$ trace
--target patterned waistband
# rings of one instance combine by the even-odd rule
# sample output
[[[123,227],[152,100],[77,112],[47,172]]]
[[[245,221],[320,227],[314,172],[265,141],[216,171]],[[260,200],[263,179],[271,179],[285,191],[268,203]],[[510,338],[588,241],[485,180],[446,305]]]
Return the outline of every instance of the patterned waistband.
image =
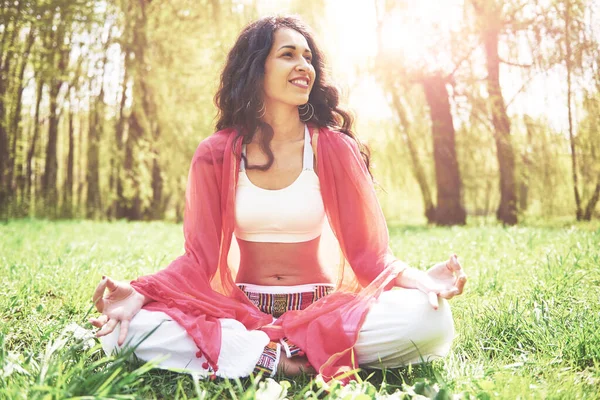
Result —
[[[331,294],[334,290],[334,286],[329,284],[316,284],[293,286],[288,287],[282,286],[271,287],[246,284],[238,284],[238,286],[258,309],[265,313],[273,315],[273,317],[278,318],[286,312],[292,310],[302,310],[321,298]],[[285,294],[285,288],[290,291]]]

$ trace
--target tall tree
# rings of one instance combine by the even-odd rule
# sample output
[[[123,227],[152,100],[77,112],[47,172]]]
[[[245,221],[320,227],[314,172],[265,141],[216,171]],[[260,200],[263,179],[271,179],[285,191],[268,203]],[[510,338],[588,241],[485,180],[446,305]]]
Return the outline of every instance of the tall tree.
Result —
[[[113,200],[109,210],[108,218],[116,218],[124,214],[122,208],[126,201],[123,189],[123,180],[122,176],[124,157],[124,138],[126,123],[125,111],[127,100],[127,90],[128,76],[126,67],[129,56],[128,50],[124,48],[124,55],[123,60],[124,74],[121,84],[120,97],[117,97],[119,107],[115,125],[115,134],[110,163],[110,170],[109,187]]]
[[[385,53],[382,36],[384,19],[376,4],[376,10],[379,15],[378,20],[377,34],[378,40],[377,71],[384,88],[390,95],[393,105],[402,122],[404,113],[398,100],[398,95],[392,92],[400,85],[395,82],[404,80],[404,84],[420,84],[423,88],[430,113],[432,142],[433,142],[433,157],[435,169],[435,180],[437,196],[437,204],[433,206],[429,189],[416,150],[411,144],[410,137],[404,132],[405,141],[409,147],[414,173],[422,193],[426,216],[429,222],[434,222],[440,225],[449,225],[462,224],[466,223],[466,213],[462,203],[462,186],[455,144],[455,133],[450,105],[449,94],[445,86],[452,78],[452,73],[446,75],[441,71],[426,71],[409,66],[398,55]],[[389,67],[393,65],[394,69]]]
[[[495,139],[500,178],[500,202],[496,214],[499,221],[512,226],[518,222],[515,171],[515,157],[511,139],[510,122],[506,109],[505,103],[500,84],[500,59],[498,51],[499,40],[503,22],[502,7],[503,3],[495,0],[472,0],[473,7],[478,17],[477,25],[482,39],[486,61],[487,74],[486,81]]]
[[[36,177],[34,174],[34,158],[39,146],[41,126],[41,105],[43,94],[43,89],[45,84],[44,77],[41,73],[38,72],[36,82],[34,117],[32,122],[33,126],[33,136],[29,145],[26,162],[25,185],[24,193],[27,199],[26,206],[27,210],[31,213],[31,208],[36,209],[36,204],[31,204],[31,199],[35,199],[34,193],[36,186]]]
[[[8,100],[7,95],[10,83],[9,81],[10,73],[14,68],[13,64],[18,34],[21,28],[22,20],[22,10],[24,2],[20,1],[13,3],[3,3],[2,17],[1,24],[3,28],[0,44],[0,219],[6,219],[8,216],[8,208],[11,200],[10,179],[10,164],[11,162],[9,128],[7,124]]]
[[[12,202],[13,210],[12,214],[16,216],[21,214],[21,212],[16,212],[15,208],[17,204],[17,184],[16,180],[22,181],[22,173],[17,162],[21,162],[21,148],[24,141],[22,137],[21,111],[23,99],[23,92],[25,89],[25,69],[29,61],[29,57],[35,38],[36,28],[31,22],[28,27],[29,31],[27,37],[20,50],[21,55],[18,66],[15,69],[14,75],[11,80],[13,88],[11,92],[13,99],[12,115],[11,119],[10,130],[12,138],[12,147],[11,145],[7,184],[13,198]]]
[[[448,91],[446,87],[448,79],[438,72],[424,78],[422,82],[429,107],[432,124],[432,132],[437,190],[437,206],[435,210],[435,220],[437,224],[447,225],[466,224],[466,213],[462,205],[461,189],[462,185],[456,152],[455,137],[455,132],[451,110]]]
[[[130,19],[127,31],[130,39],[127,50],[131,56],[127,58],[126,69],[132,81],[132,103],[131,110],[128,120],[128,133],[125,145],[122,184],[126,202],[120,208],[120,218],[135,219],[158,219],[164,216],[165,203],[163,196],[163,183],[158,144],[161,132],[157,116],[156,100],[150,83],[149,70],[151,69],[147,52],[150,45],[147,30],[150,1],[146,0],[139,0],[129,4],[128,11]],[[151,188],[151,195],[148,200],[142,190],[144,185],[149,183]],[[148,173],[150,177],[149,182],[142,182],[140,175]],[[149,162],[143,160],[149,158]]]
[[[59,94],[66,81],[65,72],[69,64],[69,55],[70,51],[69,40],[71,25],[73,16],[72,11],[68,7],[57,6],[53,23],[57,24],[56,28],[50,36],[49,46],[46,50],[50,53],[49,60],[54,71],[49,82],[49,119],[44,172],[42,179],[42,188],[44,195],[44,207],[48,216],[56,217],[58,213],[59,190],[58,185],[58,141],[60,113]]]
[[[390,86],[385,86],[391,88],[390,93],[393,108],[398,118],[400,126],[401,136],[407,148],[411,159],[411,163],[413,174],[421,191],[424,210],[428,223],[435,223],[436,214],[436,210],[427,178],[425,169],[420,158],[412,135],[413,129],[410,121],[407,115],[407,111],[405,106],[402,102],[399,94],[400,90],[393,88],[390,82]]]
[[[34,24],[30,22],[29,29],[29,33],[22,49],[22,55],[17,74],[14,80],[14,84],[16,92],[14,96],[14,103],[11,127],[13,141],[9,166],[9,172],[8,181],[9,189],[14,195],[19,192],[22,200],[25,196],[24,191],[25,172],[23,166],[24,156],[18,157],[21,152],[21,147],[26,148],[26,142],[22,136],[22,106],[23,94],[26,83],[24,79],[25,74],[25,70],[29,62],[29,57],[36,38],[36,28]],[[14,216],[19,216],[27,215],[21,204],[20,210],[11,212]],[[15,199],[13,202],[13,209],[16,207],[19,200]],[[19,160],[22,164],[20,165],[16,164]]]
[[[105,89],[106,69],[108,61],[108,48],[112,41],[111,37],[112,27],[109,25],[109,32],[105,42],[102,47],[104,55],[101,60],[100,72],[98,79],[99,92],[95,98],[89,100],[93,105],[90,111],[90,123],[88,129],[88,140],[86,178],[87,185],[86,208],[86,217],[95,219],[104,216],[103,204],[102,200],[100,184],[100,144],[104,135],[104,130],[106,117],[105,112],[106,108],[105,99]]]
[[[576,217],[579,221],[583,215],[581,204],[581,199],[578,184],[577,161],[577,155],[575,147],[575,141],[573,129],[572,108],[572,74],[573,66],[571,42],[571,31],[572,9],[571,2],[567,0],[564,5],[564,13],[565,61],[567,76],[567,103],[568,123],[569,139],[571,151],[572,171],[574,195],[576,208]]]

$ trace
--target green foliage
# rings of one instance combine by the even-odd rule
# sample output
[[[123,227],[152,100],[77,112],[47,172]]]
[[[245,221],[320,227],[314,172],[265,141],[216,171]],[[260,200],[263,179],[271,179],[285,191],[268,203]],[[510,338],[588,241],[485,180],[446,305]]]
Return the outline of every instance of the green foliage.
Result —
[[[318,41],[328,43],[337,33],[330,16],[352,6],[323,0],[278,2],[218,0],[122,1],[23,0],[4,3],[0,15],[0,64],[2,68],[0,95],[0,181],[0,213],[15,218],[29,216],[54,217],[83,217],[181,220],[188,167],[198,143],[213,132],[216,112],[213,100],[226,54],[244,24],[270,12],[297,13],[314,27]],[[472,6],[476,3],[500,12],[500,36],[501,78],[511,124],[522,217],[573,215],[574,205],[569,143],[565,130],[554,127],[561,115],[528,115],[527,98],[543,104],[542,97],[561,97],[565,88],[558,82],[542,94],[537,78],[545,74],[562,80],[565,65],[572,65],[575,140],[581,196],[585,203],[592,197],[598,182],[598,90],[598,38],[593,26],[598,4],[580,0],[541,2],[466,1],[463,15],[455,30],[444,32],[427,18],[421,22],[432,25],[432,36],[421,42],[425,56],[414,64],[399,50],[374,57],[361,41],[354,46],[359,57],[348,57],[333,43],[327,49],[332,79],[342,85],[379,85],[381,96],[397,93],[406,109],[406,127],[391,108],[392,117],[369,118],[358,108],[356,132],[373,146],[374,173],[386,195],[380,197],[386,215],[393,220],[423,222],[423,196],[418,184],[405,137],[410,135],[432,198],[436,198],[429,114],[420,83],[424,72],[442,71],[452,89],[451,98],[464,206],[471,215],[493,215],[499,201],[498,165],[485,80],[485,63]],[[398,16],[410,18],[420,2],[383,2],[379,12],[381,21]],[[74,181],[68,185],[69,114],[73,114]],[[365,16],[364,36],[376,35],[370,16]],[[88,150],[95,136],[99,142],[98,161]],[[59,121],[56,139],[50,140],[50,121]],[[564,32],[566,9],[571,17],[569,33]],[[528,137],[525,120],[530,117],[533,135]],[[118,207],[129,210],[139,208],[138,213],[117,212]],[[355,96],[342,90],[342,102]],[[42,177],[48,176],[50,188],[43,188]],[[98,183],[87,175],[97,169]],[[566,53],[567,40],[571,47],[570,61]],[[515,88],[514,76],[524,87]],[[51,100],[56,100],[57,110],[52,111]],[[435,43],[438,48],[430,49],[425,43]],[[546,114],[559,112],[554,105]]]
[[[0,399],[122,398],[162,398],[195,399],[229,398],[248,399],[279,392],[288,398],[398,399],[421,398],[449,399],[528,398],[596,398],[600,377],[600,303],[600,251],[600,226],[597,222],[573,225],[557,220],[551,223],[532,219],[521,227],[506,228],[496,225],[484,225],[480,219],[471,219],[469,227],[427,228],[420,225],[391,226],[391,245],[396,255],[413,266],[424,268],[457,252],[470,277],[465,294],[451,301],[457,334],[451,354],[444,359],[430,364],[383,371],[360,371],[356,382],[344,387],[326,387],[306,377],[291,379],[279,377],[274,381],[254,379],[205,381],[168,371],[152,369],[150,364],[128,361],[130,354],[107,358],[89,335],[91,327],[85,322],[92,309],[90,296],[102,273],[120,279],[129,279],[161,269],[182,252],[180,226],[162,223],[120,223],[16,221],[0,226],[0,275],[4,284],[0,289]]]

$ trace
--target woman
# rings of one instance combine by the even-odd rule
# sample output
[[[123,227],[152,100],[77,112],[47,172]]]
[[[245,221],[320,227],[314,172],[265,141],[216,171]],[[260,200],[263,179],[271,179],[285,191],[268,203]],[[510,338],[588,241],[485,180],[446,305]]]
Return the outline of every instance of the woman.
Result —
[[[162,355],[161,368],[179,368],[205,375],[233,378],[260,371],[272,376],[279,370],[289,375],[317,370],[326,379],[340,376],[359,365],[373,368],[393,367],[414,363],[447,353],[454,333],[451,314],[446,299],[462,293],[466,278],[455,256],[425,272],[411,268],[394,258],[389,249],[387,226],[376,198],[368,166],[369,158],[353,135],[350,116],[338,107],[338,92],[326,82],[323,57],[306,27],[297,18],[267,17],[245,27],[228,56],[216,100],[220,115],[215,134],[201,142],[192,161],[187,187],[184,226],[186,252],[161,271],[126,284],[103,278],[93,296],[101,316],[92,320],[107,354],[125,343],[137,344],[136,355],[145,361]],[[336,272],[318,255],[325,250],[322,235],[330,225],[345,259]],[[239,264],[232,260],[232,243],[239,245]]]

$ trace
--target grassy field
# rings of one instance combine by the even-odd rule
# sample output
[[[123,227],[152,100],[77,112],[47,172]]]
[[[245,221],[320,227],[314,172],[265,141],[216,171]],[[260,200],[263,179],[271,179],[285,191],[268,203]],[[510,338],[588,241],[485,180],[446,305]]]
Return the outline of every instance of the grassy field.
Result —
[[[305,377],[296,380],[278,379],[281,385],[249,379],[240,381],[198,381],[189,376],[167,371],[151,370],[151,366],[103,356],[96,341],[88,339],[87,315],[91,312],[91,293],[103,273],[124,280],[160,269],[182,251],[181,226],[164,223],[124,223],[13,221],[0,227],[0,399],[119,398],[269,398],[269,391],[287,390],[287,398],[418,398],[419,393],[429,398],[523,398],[600,399],[600,224],[531,224],[525,227],[507,228],[491,225],[450,228],[431,228],[419,226],[395,226],[391,228],[392,246],[397,256],[417,267],[424,268],[457,252],[469,276],[466,294],[451,301],[458,335],[449,357],[424,366],[379,372],[361,371],[362,381],[329,394]]]

